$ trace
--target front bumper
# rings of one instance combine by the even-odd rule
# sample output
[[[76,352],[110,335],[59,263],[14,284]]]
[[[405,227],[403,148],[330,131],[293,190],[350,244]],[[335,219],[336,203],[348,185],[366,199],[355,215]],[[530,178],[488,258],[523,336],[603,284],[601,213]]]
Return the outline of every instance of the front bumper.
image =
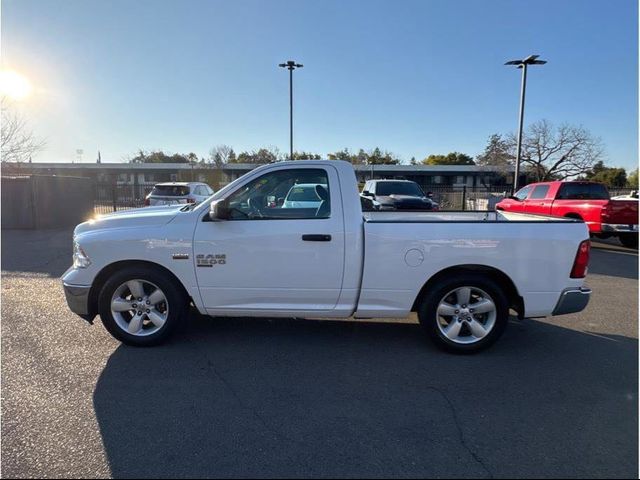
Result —
[[[602,224],[601,228],[603,232],[607,232],[616,233],[620,232],[623,233],[638,233],[638,224]]]
[[[70,310],[91,323],[96,313],[91,314],[89,307],[89,295],[91,287],[87,286],[72,285],[65,282],[63,282],[63,286],[67,303],[70,309]]]
[[[555,316],[579,312],[585,309],[590,299],[591,289],[584,287],[577,288],[568,288],[563,291],[552,313]]]

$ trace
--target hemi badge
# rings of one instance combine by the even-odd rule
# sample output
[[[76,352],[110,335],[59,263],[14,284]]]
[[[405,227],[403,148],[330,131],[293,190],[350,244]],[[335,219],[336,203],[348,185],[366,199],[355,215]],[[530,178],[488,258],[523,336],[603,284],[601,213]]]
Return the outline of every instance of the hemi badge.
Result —
[[[172,257],[175,260],[184,260],[189,259],[189,254],[173,254]]]

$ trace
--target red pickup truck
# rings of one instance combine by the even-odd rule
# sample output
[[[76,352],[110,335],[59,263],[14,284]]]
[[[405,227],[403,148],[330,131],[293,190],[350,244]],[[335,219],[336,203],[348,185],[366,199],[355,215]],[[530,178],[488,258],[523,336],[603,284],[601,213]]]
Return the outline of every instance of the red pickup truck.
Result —
[[[602,238],[613,236],[618,236],[622,244],[630,248],[638,248],[638,199],[612,200],[605,185],[597,183],[580,181],[553,181],[530,184],[522,188],[511,197],[504,199],[496,205],[496,210],[557,216],[582,219],[587,224],[592,235]]]

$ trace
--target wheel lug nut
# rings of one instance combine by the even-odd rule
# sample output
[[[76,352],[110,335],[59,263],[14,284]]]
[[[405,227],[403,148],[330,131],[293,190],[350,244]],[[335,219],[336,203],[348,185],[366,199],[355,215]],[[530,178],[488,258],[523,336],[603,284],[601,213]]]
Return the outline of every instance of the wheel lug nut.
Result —
[[[150,310],[148,309],[147,308],[146,313],[150,313]]]
[[[146,304],[149,305],[150,303],[149,299],[148,301],[147,299]]]
[[[137,315],[142,315],[142,311],[137,311]]]
[[[137,304],[133,303],[135,304],[132,304],[132,306],[134,309],[137,308]]]
[[[455,310],[455,313],[458,314],[459,312],[459,310]]]
[[[470,313],[474,312],[474,309],[469,309],[469,312],[472,312]]]
[[[142,300],[141,296],[139,299],[138,297],[138,301],[141,302]]]
[[[463,303],[462,308],[466,308],[466,304],[465,306]]]

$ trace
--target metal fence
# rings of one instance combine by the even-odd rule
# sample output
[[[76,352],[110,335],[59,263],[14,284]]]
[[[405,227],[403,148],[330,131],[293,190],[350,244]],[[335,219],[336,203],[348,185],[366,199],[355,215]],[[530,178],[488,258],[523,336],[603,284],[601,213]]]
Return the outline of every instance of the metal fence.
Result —
[[[103,182],[99,182],[96,186],[96,191],[95,212],[101,214],[114,212],[120,210],[143,207],[145,198],[153,188],[155,184],[154,182],[148,182],[133,184],[123,184]]]
[[[425,193],[431,193],[433,198],[439,205],[441,210],[494,210],[496,204],[506,197],[512,195],[513,190],[511,185],[476,186],[476,187],[444,185],[439,184],[433,185],[423,185],[421,187]],[[104,182],[96,183],[95,205],[95,212],[102,214],[114,212],[120,210],[143,207],[145,198],[153,188],[156,183],[150,182],[131,184],[123,184]],[[629,188],[609,188],[611,196],[624,195],[628,194],[635,189]]]
[[[35,229],[58,228],[68,226],[74,226],[92,217],[95,207],[94,184],[92,180],[82,177],[28,175],[30,176],[1,176],[1,225],[3,229]]]
[[[512,195],[512,186],[504,185],[482,186],[472,187],[462,186],[460,187],[448,185],[421,185],[423,191],[432,197],[434,201],[438,203],[441,210],[493,210],[496,204],[505,197]]]

